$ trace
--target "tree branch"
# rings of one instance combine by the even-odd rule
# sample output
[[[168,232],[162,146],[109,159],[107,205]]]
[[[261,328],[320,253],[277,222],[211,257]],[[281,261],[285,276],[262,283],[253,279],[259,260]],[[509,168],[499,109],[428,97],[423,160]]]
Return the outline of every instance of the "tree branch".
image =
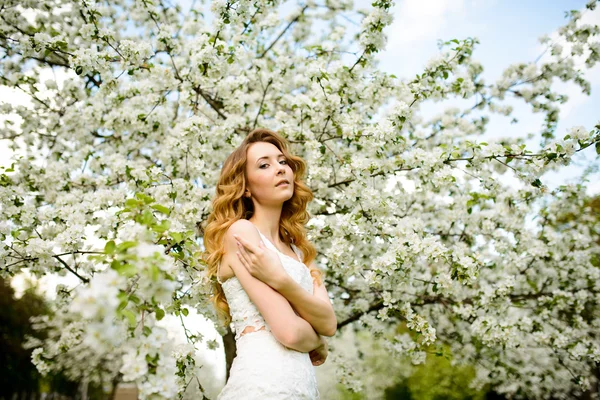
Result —
[[[257,57],[259,59],[264,57],[271,49],[281,38],[292,25],[299,20],[299,19],[304,13],[308,6],[304,6],[300,13],[291,21],[288,24],[284,29],[278,36],[267,48],[262,54]]]

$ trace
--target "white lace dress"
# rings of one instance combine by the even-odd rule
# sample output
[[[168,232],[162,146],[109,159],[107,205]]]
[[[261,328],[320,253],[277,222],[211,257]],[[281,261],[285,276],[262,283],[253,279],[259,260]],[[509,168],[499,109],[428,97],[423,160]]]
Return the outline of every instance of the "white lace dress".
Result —
[[[244,290],[238,279],[234,275],[221,284],[228,302],[234,326],[237,354],[233,361],[228,381],[216,400],[263,399],[320,399],[314,369],[308,353],[299,352],[284,346],[276,340],[267,324]],[[289,275],[307,291],[313,294],[313,282],[309,270],[302,262],[282,253],[259,231],[265,245],[279,254],[282,265]],[[292,243],[292,247],[301,260],[303,253]],[[254,327],[254,331],[240,335],[248,325]]]

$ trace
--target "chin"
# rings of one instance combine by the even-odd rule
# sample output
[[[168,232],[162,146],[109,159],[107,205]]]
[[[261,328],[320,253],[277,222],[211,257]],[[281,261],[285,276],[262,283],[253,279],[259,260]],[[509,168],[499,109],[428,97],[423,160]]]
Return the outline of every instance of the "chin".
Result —
[[[289,191],[291,192],[287,193],[283,196],[282,197],[286,200],[288,200],[293,197],[293,191]]]

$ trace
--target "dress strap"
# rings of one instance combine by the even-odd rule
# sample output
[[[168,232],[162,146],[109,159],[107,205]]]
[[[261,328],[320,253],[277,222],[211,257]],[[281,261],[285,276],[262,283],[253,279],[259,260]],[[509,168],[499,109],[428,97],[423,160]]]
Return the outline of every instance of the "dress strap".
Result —
[[[293,249],[298,257],[299,260],[302,264],[303,260],[302,262],[301,252],[292,242],[291,245]]]
[[[265,237],[256,226],[256,225],[253,224],[258,233],[261,238],[261,239],[265,245],[266,246],[272,246],[275,251],[286,256],[288,256],[287,255],[283,253],[275,247],[270,240]],[[302,263],[302,257],[300,256],[299,251],[293,243],[290,243],[292,247],[293,250],[297,256],[300,262]]]
[[[275,251],[279,252],[279,250],[273,245],[271,241],[264,236],[256,226],[256,225],[253,224],[258,233],[259,233],[260,241],[267,247],[271,246]]]
[[[259,235],[261,239],[262,242],[263,236],[262,234],[255,224],[252,223],[252,224],[259,234]]]

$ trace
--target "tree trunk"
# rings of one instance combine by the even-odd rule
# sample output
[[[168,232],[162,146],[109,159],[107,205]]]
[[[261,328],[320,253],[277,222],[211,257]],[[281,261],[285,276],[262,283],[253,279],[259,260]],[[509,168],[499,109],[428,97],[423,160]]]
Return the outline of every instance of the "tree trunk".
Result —
[[[230,373],[230,369],[234,359],[236,355],[236,344],[234,335],[229,326],[227,328],[227,333],[223,337],[223,341],[225,354],[226,364],[226,382],[228,381]]]
[[[581,397],[581,400],[590,400],[596,398],[598,398],[598,394],[600,394],[600,365],[596,365],[594,368],[595,382],[592,382],[591,387],[591,388],[583,393]]]
[[[120,373],[118,373],[114,378],[112,382],[112,387],[111,392],[109,396],[109,400],[114,400],[115,398],[116,393],[118,384],[121,380],[122,374]]]
[[[87,378],[84,378],[80,383],[79,389],[80,399],[83,400],[87,400],[88,388],[88,386],[89,382]]]

